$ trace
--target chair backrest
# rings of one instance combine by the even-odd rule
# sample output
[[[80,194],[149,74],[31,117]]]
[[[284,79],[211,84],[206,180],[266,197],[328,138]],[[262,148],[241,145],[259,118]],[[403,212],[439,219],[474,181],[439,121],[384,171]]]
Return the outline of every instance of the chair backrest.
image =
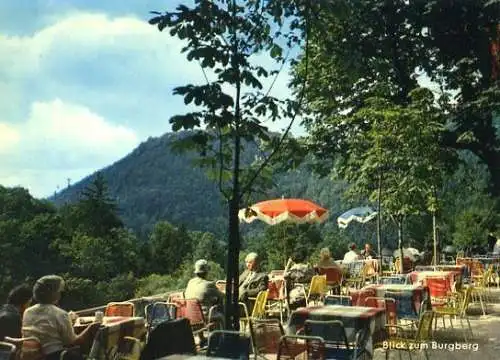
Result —
[[[5,337],[3,341],[13,344],[16,348],[18,353],[20,353],[19,359],[23,360],[39,360],[45,357],[42,351],[42,347],[40,341],[35,337],[15,338]]]
[[[376,297],[376,289],[374,288],[365,288],[359,291],[357,300],[355,305],[360,306],[364,306],[365,302],[365,299],[371,297]]]
[[[277,354],[281,337],[284,335],[284,330],[281,323],[278,319],[270,319],[266,320],[258,319],[251,319],[249,323],[250,327],[251,336],[253,343],[253,348],[257,355],[262,354]]]
[[[452,291],[452,285],[449,278],[444,276],[431,276],[426,278],[426,283],[429,289],[429,293],[432,300],[437,301],[443,300],[447,298],[448,294]]]
[[[135,310],[135,305],[131,302],[111,302],[106,305],[106,306],[104,314],[106,316],[117,316],[130,317],[134,316]]]
[[[161,302],[157,302],[148,305],[145,310],[146,320],[147,325],[150,331],[152,327],[156,326],[160,323],[164,321],[168,321],[173,320],[177,318],[177,305],[173,303]]]
[[[217,288],[219,291],[224,292],[226,291],[226,281],[222,280],[217,280],[215,284]]]
[[[408,277],[406,276],[385,276],[383,277],[379,277],[378,279],[378,283],[381,284],[406,284],[408,280]]]
[[[386,296],[385,300],[386,318],[386,324],[391,325],[397,325],[397,309],[396,300],[392,298],[387,298]]]
[[[338,267],[318,267],[318,274],[321,275],[326,275],[326,284],[329,285],[334,285],[339,284],[342,282],[343,274],[342,270]]]
[[[250,338],[245,334],[235,331],[228,331],[216,330],[211,332],[208,341],[207,357],[214,357],[232,359],[249,359],[250,347]]]
[[[366,297],[364,300],[364,305],[362,306],[371,307],[385,309],[386,309],[386,298],[382,297]]]
[[[267,299],[270,300],[283,300],[285,299],[284,290],[285,284],[285,280],[283,279],[270,279],[268,283],[268,292]]]
[[[266,291],[260,291],[257,296],[254,305],[252,312],[252,318],[260,318],[265,317],[265,313],[267,300],[268,296],[268,290],[264,290]]]
[[[352,298],[351,296],[341,295],[327,295],[324,300],[324,304],[327,305],[339,305],[352,306]]]
[[[434,312],[430,310],[425,310],[427,311],[422,312],[418,326],[418,329],[416,335],[416,341],[426,341],[430,339],[432,335],[432,329],[434,314]]]
[[[336,347],[349,348],[349,344],[344,326],[342,321],[335,320],[331,321],[326,321],[306,320],[304,326],[305,336],[316,336],[321,338],[327,343],[329,347],[333,346]]]
[[[168,302],[170,303],[175,302],[178,300],[181,300],[185,298],[184,296],[184,292],[180,291],[181,292],[174,292],[169,294],[167,301]]]
[[[316,295],[323,296],[326,292],[326,275],[314,275],[311,280],[308,296],[309,297],[312,295]]]
[[[16,346],[10,343],[6,342],[0,341],[0,360],[14,360],[15,358],[16,350]]]
[[[182,300],[175,301],[175,303],[178,307],[177,317],[183,317],[187,318],[192,326],[204,326],[206,323],[201,303],[198,299],[186,299]]]
[[[459,311],[461,316],[465,315],[469,304],[470,303],[473,289],[474,288],[470,286],[465,289],[465,290],[462,302],[461,302]]]
[[[308,360],[321,360],[325,359],[325,342],[321,337],[317,337],[293,335],[282,336],[279,344],[278,351],[277,360],[295,360],[298,355],[305,352]]]
[[[285,270],[273,270],[269,273],[270,277],[282,277],[284,274]]]
[[[182,318],[171,321],[163,322],[154,328],[149,335],[148,340],[141,354],[140,360],[154,360],[166,356],[176,354],[196,354],[196,349],[192,329],[190,325],[189,320],[185,318]]]
[[[402,291],[386,291],[383,297],[387,298],[394,299],[396,303],[396,312],[399,318],[417,317],[417,312],[416,307],[413,301],[413,297],[410,292]]]

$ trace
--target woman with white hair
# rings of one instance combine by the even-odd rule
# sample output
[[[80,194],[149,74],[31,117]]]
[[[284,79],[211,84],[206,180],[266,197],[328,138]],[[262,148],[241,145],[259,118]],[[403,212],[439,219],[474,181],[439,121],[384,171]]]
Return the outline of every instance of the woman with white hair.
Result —
[[[60,276],[54,275],[47,275],[37,280],[33,288],[33,296],[37,304],[30,307],[24,312],[22,332],[24,337],[35,337],[39,339],[46,360],[59,360],[61,352],[67,347],[86,344],[87,340],[92,340],[101,323],[92,323],[79,335],[75,334],[69,313],[57,306],[64,288],[64,281]],[[83,359],[82,355],[75,352],[70,352],[69,357],[76,359]]]

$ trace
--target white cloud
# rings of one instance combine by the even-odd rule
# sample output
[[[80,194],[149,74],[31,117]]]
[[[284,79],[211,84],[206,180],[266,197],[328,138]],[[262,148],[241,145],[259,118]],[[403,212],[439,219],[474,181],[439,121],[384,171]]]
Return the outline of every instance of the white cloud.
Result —
[[[188,111],[181,97],[172,95],[173,87],[205,81],[197,62],[188,62],[180,51],[184,45],[181,41],[133,16],[111,17],[101,13],[81,13],[74,9],[69,13],[55,15],[39,24],[46,24],[33,33],[25,32],[20,36],[0,35],[0,160],[0,185],[21,185],[31,189],[36,196],[50,195],[58,184],[64,184],[67,177],[71,177],[73,182],[117,160],[133,149],[139,142],[150,136],[158,136],[170,130],[168,119],[173,115]],[[286,98],[290,94],[286,84],[288,76],[285,68],[273,89],[273,95]],[[265,68],[271,68],[269,59],[259,56],[259,61]],[[273,130],[280,130],[286,123],[267,124]]]
[[[2,139],[13,139],[7,147],[0,154],[0,162],[4,165],[0,170],[0,183],[8,185],[15,185],[20,184],[33,190],[36,196],[48,196],[59,182],[72,174],[78,174],[82,177],[97,169],[108,165],[112,162],[124,156],[140,142],[132,130],[123,126],[110,124],[103,118],[83,106],[74,104],[68,104],[59,99],[48,102],[37,102],[32,105],[30,115],[26,122],[16,125],[0,124],[2,132]],[[64,177],[57,179],[53,179],[56,183],[41,187],[39,181],[45,182],[59,172]]]

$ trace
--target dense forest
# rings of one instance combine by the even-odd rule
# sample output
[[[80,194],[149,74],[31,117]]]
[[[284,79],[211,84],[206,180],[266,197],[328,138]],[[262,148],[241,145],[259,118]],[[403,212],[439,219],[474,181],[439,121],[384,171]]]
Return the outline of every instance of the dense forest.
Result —
[[[213,279],[224,277],[226,237],[208,225],[212,219],[224,226],[224,207],[211,183],[200,170],[192,167],[187,156],[171,153],[167,140],[176,135],[169,134],[157,139],[149,139],[125,158],[93,175],[56,196],[57,206],[51,201],[32,198],[26,189],[0,187],[0,246],[5,257],[1,272],[0,294],[5,295],[12,286],[24,281],[33,282],[37,277],[50,273],[64,274],[68,284],[62,304],[70,310],[184,287],[191,276],[194,261],[202,257],[211,260]],[[287,255],[297,247],[306,247],[311,261],[315,261],[320,246],[329,246],[337,259],[341,257],[350,241],[375,243],[375,222],[364,224],[353,223],[346,230],[338,230],[336,216],[353,206],[365,204],[369,201],[356,202],[345,195],[349,187],[345,182],[313,176],[307,162],[296,169],[277,174],[274,188],[269,191],[268,198],[279,196],[308,198],[331,210],[330,220],[320,225],[289,225],[267,226],[255,223],[240,225],[245,238],[241,258],[249,251],[256,251],[263,255],[264,265],[267,269],[279,268]],[[442,245],[454,243],[460,248],[476,244],[484,246],[488,232],[497,219],[491,207],[495,202],[487,196],[488,172],[472,155],[464,153],[458,167],[441,190],[445,206],[439,217],[440,238]],[[432,231],[429,215],[411,217],[405,230],[408,244],[423,249],[430,247]],[[383,229],[383,246],[394,249],[396,245],[395,225],[387,217]],[[202,195],[192,187],[207,189]],[[181,213],[172,214],[175,208]],[[154,196],[151,189],[157,189]]]

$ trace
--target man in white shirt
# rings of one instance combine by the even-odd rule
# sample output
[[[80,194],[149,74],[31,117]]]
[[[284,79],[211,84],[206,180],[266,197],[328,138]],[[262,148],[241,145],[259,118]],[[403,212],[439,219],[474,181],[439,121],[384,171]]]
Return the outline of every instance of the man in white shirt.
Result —
[[[349,249],[351,249],[344,255],[343,264],[352,262],[360,259],[360,255],[357,253],[356,248],[356,244],[352,243],[349,245]]]

